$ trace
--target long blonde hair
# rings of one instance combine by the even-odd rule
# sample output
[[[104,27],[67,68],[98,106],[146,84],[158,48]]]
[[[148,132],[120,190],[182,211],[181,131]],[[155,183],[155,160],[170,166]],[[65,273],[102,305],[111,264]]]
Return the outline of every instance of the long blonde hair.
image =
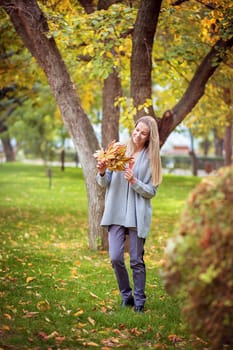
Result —
[[[136,121],[135,126],[136,127],[139,122],[141,122],[145,124],[149,129],[149,138],[145,145],[147,149],[150,162],[151,169],[152,175],[152,181],[153,185],[157,186],[158,185],[162,182],[162,167],[160,155],[160,145],[158,129],[157,123],[155,119],[153,117],[149,116],[143,116]],[[128,149],[129,153],[133,153],[134,151],[135,146],[132,140],[132,135],[129,142]]]

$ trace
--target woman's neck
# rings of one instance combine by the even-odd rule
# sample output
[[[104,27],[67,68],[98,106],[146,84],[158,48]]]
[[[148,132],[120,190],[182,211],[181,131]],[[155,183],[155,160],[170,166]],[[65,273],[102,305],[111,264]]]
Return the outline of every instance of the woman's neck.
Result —
[[[144,147],[136,147],[135,146],[134,151],[133,153],[135,153],[133,154],[138,153],[142,151]]]

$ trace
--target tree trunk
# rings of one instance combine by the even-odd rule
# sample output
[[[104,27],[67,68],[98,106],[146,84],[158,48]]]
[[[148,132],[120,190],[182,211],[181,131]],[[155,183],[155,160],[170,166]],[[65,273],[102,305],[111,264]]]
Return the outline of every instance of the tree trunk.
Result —
[[[227,166],[232,164],[232,122],[230,125],[225,128],[224,141],[225,161],[224,164]]]
[[[120,113],[119,106],[114,105],[115,101],[121,94],[121,87],[120,80],[116,71],[112,72],[108,78],[104,81],[103,96],[103,116],[101,128],[102,130],[102,145],[104,148],[113,140],[118,141],[119,137],[119,121]]]
[[[15,161],[15,153],[9,137],[8,134],[8,129],[4,122],[5,121],[5,117],[2,117],[0,120],[0,136],[2,143],[5,156],[6,162],[10,162]],[[9,111],[7,114],[10,113]]]
[[[65,65],[58,50],[54,39],[46,36],[48,33],[48,25],[43,14],[35,0],[25,0],[11,1],[1,0],[0,3],[10,17],[13,24],[17,32],[23,40],[25,45],[36,59],[44,71],[48,79],[50,86],[60,110],[64,123],[69,131],[75,145],[76,145],[78,154],[84,173],[88,198],[89,245],[91,249],[97,249],[101,244],[103,234],[103,230],[99,224],[103,208],[99,205],[103,196],[103,192],[97,184],[95,178],[96,172],[95,168],[96,164],[93,154],[95,150],[99,148],[98,142],[92,126],[88,118],[82,109],[79,97],[72,81],[71,80]]]
[[[155,33],[157,25],[162,0],[142,0],[140,6],[135,24],[133,35],[133,42],[131,60],[131,97],[133,98],[134,104],[137,107],[145,103],[146,99],[151,99],[152,95],[152,79],[151,75],[152,71],[152,51]],[[153,106],[150,106],[147,113],[143,109],[137,112],[136,120],[143,115],[148,114],[154,116]]]
[[[11,162],[15,161],[15,155],[13,147],[11,144],[10,139],[7,134],[3,136],[1,136],[1,139],[5,156],[6,162]]]
[[[230,88],[224,88],[224,92],[223,97],[224,101],[227,105],[229,108],[229,114],[227,117],[227,119],[229,124],[230,125],[226,126],[224,136],[224,147],[225,155],[224,164],[227,166],[232,164],[232,127],[233,123],[232,114],[232,93]]]
[[[217,131],[218,130],[214,130],[214,142],[215,156],[219,157],[223,157],[223,151],[224,147],[223,143],[223,139],[218,136]]]

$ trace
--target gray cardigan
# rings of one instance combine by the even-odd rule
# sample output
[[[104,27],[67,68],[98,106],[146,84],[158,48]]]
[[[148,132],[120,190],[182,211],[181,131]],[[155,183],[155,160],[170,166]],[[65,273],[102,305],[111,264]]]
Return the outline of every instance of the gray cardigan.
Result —
[[[140,153],[134,165],[133,170],[136,180],[136,184],[129,184],[127,180],[124,177],[124,171],[120,171],[114,172],[107,170],[104,176],[97,174],[96,178],[99,185],[106,188],[105,201],[105,208],[101,222],[101,226],[108,226],[114,224],[136,229],[139,237],[146,238],[149,232],[150,228],[152,212],[151,203],[151,198],[156,195],[157,187],[152,185],[152,179],[149,160],[147,152],[144,148]]]

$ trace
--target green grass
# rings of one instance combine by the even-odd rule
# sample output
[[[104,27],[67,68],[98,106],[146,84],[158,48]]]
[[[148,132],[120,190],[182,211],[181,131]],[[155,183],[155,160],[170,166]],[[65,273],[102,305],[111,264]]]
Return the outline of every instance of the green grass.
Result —
[[[153,204],[153,217],[151,231],[145,246],[145,258],[147,269],[147,285],[146,289],[147,299],[145,314],[135,314],[132,309],[120,309],[120,298],[107,252],[89,250],[87,232],[87,201],[82,170],[75,168],[68,168],[62,173],[59,168],[53,168],[52,188],[43,166],[16,164],[0,164],[0,235],[1,239],[0,256],[0,349],[106,349],[118,348],[133,349],[194,349],[194,339],[189,335],[180,315],[178,301],[165,293],[159,274],[163,259],[163,251],[167,238],[171,235],[188,194],[200,180],[200,178],[166,175]],[[183,340],[173,345],[169,338],[173,333]]]

